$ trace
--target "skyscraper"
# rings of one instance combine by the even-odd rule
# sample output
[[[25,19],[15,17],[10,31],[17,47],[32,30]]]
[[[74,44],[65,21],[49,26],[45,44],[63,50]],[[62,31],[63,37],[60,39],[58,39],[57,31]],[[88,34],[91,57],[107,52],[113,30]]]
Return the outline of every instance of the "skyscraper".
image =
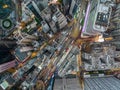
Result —
[[[14,8],[14,2],[13,4],[12,0],[0,0],[0,19],[4,19],[8,17],[13,10]]]
[[[75,13],[78,7],[78,6],[75,0],[63,0],[63,4],[65,5],[67,11],[66,14],[71,14],[69,15],[74,16]]]
[[[120,4],[117,4],[116,7],[115,7],[113,12],[112,13],[110,25],[108,33],[112,38],[113,36],[114,41],[112,42],[117,48],[117,50],[120,50],[120,41],[119,43],[120,37],[120,24],[119,26],[120,20]]]
[[[108,6],[101,0],[91,0],[88,4],[88,5],[85,18],[84,25],[82,30],[83,34],[92,35],[97,35],[106,31],[108,27],[109,22],[111,13],[111,8],[108,4]]]
[[[28,5],[28,7],[35,16],[39,21],[42,21],[42,18],[40,14],[40,10],[37,5],[34,1],[30,1],[32,2],[28,3],[27,7]]]
[[[0,63],[0,73],[10,68],[15,66],[16,64],[15,58],[11,53],[11,49],[12,51],[15,47],[16,46],[16,42],[13,40],[1,40],[0,43],[0,60],[1,58]]]

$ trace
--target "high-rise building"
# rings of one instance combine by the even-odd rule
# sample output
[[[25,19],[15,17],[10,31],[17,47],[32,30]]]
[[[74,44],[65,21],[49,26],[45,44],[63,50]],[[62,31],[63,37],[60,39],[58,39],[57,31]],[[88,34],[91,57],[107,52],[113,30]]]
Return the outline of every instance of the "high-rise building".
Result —
[[[40,14],[41,12],[37,5],[34,1],[31,1],[31,2],[27,4],[27,6],[35,16],[39,21],[42,21],[42,18]]]
[[[116,51],[116,46],[111,44],[110,45],[110,41],[108,45],[108,43],[97,43],[91,44],[91,52],[87,53],[89,52],[83,52],[82,54],[82,58],[84,65],[85,70],[91,71],[94,70],[102,70],[113,69],[118,68],[120,67],[119,63],[120,65],[120,60],[118,58],[120,51]]]
[[[54,90],[82,90],[82,89],[79,83],[79,79],[76,78],[78,77],[73,77],[71,76],[70,78],[64,77],[66,78],[59,79],[55,79],[55,83],[53,89]]]
[[[65,5],[66,10],[66,14],[71,14],[69,15],[74,16],[78,7],[78,6],[75,0],[63,0],[63,4]]]
[[[58,28],[60,29],[64,28],[67,24],[67,20],[65,16],[58,10],[57,10],[54,15],[53,18],[53,20],[57,22]],[[55,20],[55,18],[56,18],[56,19]]]
[[[49,0],[34,0],[40,10],[41,11],[45,9],[48,5]]]
[[[14,2],[13,4],[12,0],[0,0],[0,12],[1,10],[0,15],[0,19],[4,19],[8,17],[13,10],[14,8]]]
[[[111,35],[111,36],[116,37],[114,36],[119,36],[120,34],[120,24],[119,26],[120,20],[120,12],[119,14],[120,10],[120,4],[118,4],[114,10],[112,14],[111,21],[111,25],[115,26],[113,27],[109,27]]]
[[[83,34],[90,35],[97,35],[102,33],[106,31],[108,27],[110,19],[111,11],[111,6],[105,4],[105,2],[101,0],[91,0],[88,4],[87,11],[86,9],[86,14],[84,22],[84,25],[82,30]]]
[[[0,0],[0,34],[8,32],[8,30],[12,30],[8,36],[0,38],[0,90],[13,90],[111,90],[120,90],[120,80],[114,78],[112,72],[115,70],[120,70],[120,25],[120,5],[112,1],[116,0]],[[11,14],[6,16],[1,19],[1,14],[5,14],[7,7],[13,10]],[[8,1],[14,1],[15,10],[12,9]],[[89,36],[83,39],[81,33]],[[19,15],[13,15],[17,13]],[[111,38],[105,38],[109,36]],[[10,74],[6,74],[7,71]],[[55,83],[54,83],[53,79],[55,79]],[[106,36],[104,39],[104,34]],[[96,35],[100,34],[100,36]],[[1,3],[6,2],[8,3]],[[9,39],[2,39],[7,38]],[[1,8],[5,9],[3,10]],[[17,10],[17,12],[14,11]]]
[[[120,80],[114,77],[103,77],[99,78],[101,77],[95,77],[94,75],[94,78],[85,78],[84,83],[85,83],[84,88],[85,86],[84,90],[91,90],[89,89],[96,90],[102,90],[103,88],[107,90],[111,90],[110,89],[114,90],[116,90],[114,89],[119,90],[119,88],[120,88],[118,84],[120,83]],[[109,86],[108,84],[109,82]],[[115,85],[115,83],[116,83],[116,84]]]
[[[112,44],[114,44],[115,45],[117,50],[120,50],[120,41],[119,43],[120,37],[120,24],[119,26],[120,20],[120,4],[119,3],[113,8],[114,10],[112,12],[110,26],[109,27],[108,34],[109,36],[107,37],[113,37]]]
[[[1,58],[0,65],[0,73],[12,67],[15,67],[16,63],[15,58],[11,53],[11,52],[9,51],[14,50],[15,46],[16,46],[16,42],[13,40],[1,40],[0,43],[0,60]]]
[[[40,22],[42,23],[43,31],[45,33],[47,33],[50,29],[50,28],[46,22],[44,21]]]

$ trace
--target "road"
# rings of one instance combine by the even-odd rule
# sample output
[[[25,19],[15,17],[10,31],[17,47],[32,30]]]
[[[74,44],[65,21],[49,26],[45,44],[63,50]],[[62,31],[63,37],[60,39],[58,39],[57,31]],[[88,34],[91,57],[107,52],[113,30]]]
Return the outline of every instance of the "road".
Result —
[[[83,12],[85,12],[87,3],[86,0],[81,0],[81,4],[79,8],[80,8],[80,10],[78,14],[78,19],[77,17],[75,21],[74,19],[73,30],[71,36],[75,39],[79,39],[81,37],[81,33],[82,23],[82,19],[84,22],[84,18],[85,16]]]
[[[46,69],[42,71],[39,77],[40,79],[40,77],[44,77],[45,79],[45,75],[46,77],[48,70],[49,72],[51,68],[52,70],[52,66],[55,65],[60,66],[64,61],[71,50],[73,46],[70,46],[70,45],[72,41],[73,40],[69,38],[63,46],[62,50],[59,52],[63,52],[66,48],[69,48],[67,52],[64,53],[66,54],[61,53],[57,58],[53,58],[51,59],[49,64],[46,68]],[[85,4],[86,6],[85,2],[86,4],[85,0],[80,1],[82,2],[80,11],[79,16],[79,18],[78,19],[71,22],[71,24],[70,22],[68,26],[71,26],[73,23],[74,21],[74,24],[72,28],[73,29],[71,35],[69,36],[72,36],[75,40],[78,36],[79,38],[80,28],[80,22],[81,18],[85,17],[83,15],[83,10],[85,10]],[[35,57],[36,57],[37,53],[43,49],[49,44],[53,42],[53,40],[55,40],[58,36],[58,34],[55,35],[55,36],[48,41],[48,43],[45,42],[37,51],[33,52],[32,58]],[[81,65],[81,62],[82,64],[80,57],[81,59],[81,54],[80,54],[77,56],[78,60],[78,69]],[[82,86],[83,88],[83,82],[81,82]],[[79,72],[80,74],[80,69]]]
[[[85,15],[83,13],[84,10],[85,12],[87,3],[85,0],[81,0],[80,10],[77,21],[76,22],[74,30],[76,33],[80,33],[79,34],[75,34],[76,39],[75,44],[76,42],[78,46],[79,45],[81,48],[81,44],[85,42],[86,41],[82,40],[81,35],[81,31],[82,23],[79,23],[83,20],[84,20]],[[84,81],[82,77],[81,75],[80,77],[81,73],[82,69],[81,71],[82,68],[79,68],[82,66],[81,53],[81,51],[77,56],[76,54],[77,60],[77,68],[79,69],[78,74],[79,80],[82,90],[84,90]],[[78,42],[79,39],[79,44]]]

